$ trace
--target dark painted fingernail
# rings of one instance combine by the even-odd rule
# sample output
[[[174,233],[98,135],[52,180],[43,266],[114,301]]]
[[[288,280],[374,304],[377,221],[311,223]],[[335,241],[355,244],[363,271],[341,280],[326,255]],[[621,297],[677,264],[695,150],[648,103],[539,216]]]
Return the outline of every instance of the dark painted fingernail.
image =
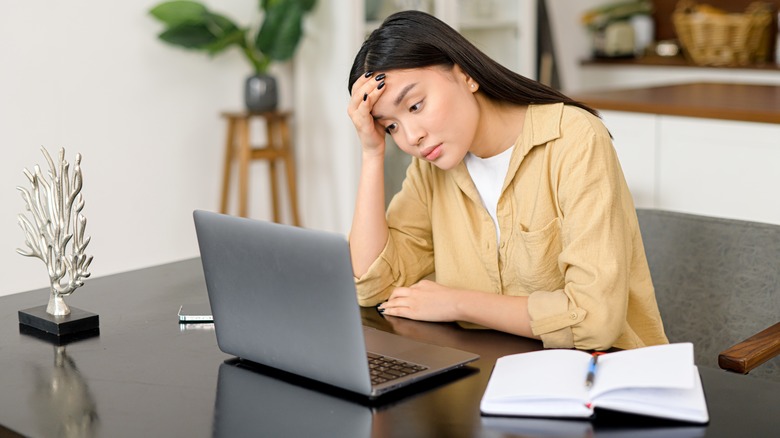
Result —
[[[363,101],[366,101],[368,96],[368,95],[369,94],[365,93],[364,92]]]
[[[373,72],[371,71],[367,72],[366,72],[364,76],[366,77],[364,78],[368,78],[372,76],[373,74]]]
[[[378,75],[377,75],[375,79],[377,81],[382,81],[386,76],[387,75],[383,73]]]
[[[380,83],[377,87],[377,89],[382,89],[384,87],[385,83],[384,81]]]

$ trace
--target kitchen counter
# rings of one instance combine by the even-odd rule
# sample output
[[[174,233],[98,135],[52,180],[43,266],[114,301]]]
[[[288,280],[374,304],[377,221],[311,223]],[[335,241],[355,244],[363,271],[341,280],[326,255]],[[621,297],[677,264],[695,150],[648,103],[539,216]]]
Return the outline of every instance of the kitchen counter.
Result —
[[[635,88],[606,90],[602,92],[590,91],[570,96],[598,110],[608,110],[727,120],[780,124],[780,86],[776,85],[737,84],[731,83],[705,83],[704,82]]]

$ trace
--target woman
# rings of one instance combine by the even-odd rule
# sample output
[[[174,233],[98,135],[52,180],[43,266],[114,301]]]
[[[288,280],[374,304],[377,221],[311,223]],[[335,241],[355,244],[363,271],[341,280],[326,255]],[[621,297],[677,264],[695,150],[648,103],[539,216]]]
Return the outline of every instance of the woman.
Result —
[[[378,305],[383,314],[427,321],[457,321],[542,340],[545,347],[595,350],[638,347],[666,342],[632,201],[608,133],[595,111],[550,88],[508,70],[486,56],[453,29],[429,14],[413,11],[395,13],[367,38],[356,57],[348,80],[351,97],[348,110],[362,145],[362,167],[350,240],[351,257],[361,306]],[[413,157],[402,188],[385,211],[383,164],[387,133],[404,152]],[[435,272],[435,282],[425,278]]]

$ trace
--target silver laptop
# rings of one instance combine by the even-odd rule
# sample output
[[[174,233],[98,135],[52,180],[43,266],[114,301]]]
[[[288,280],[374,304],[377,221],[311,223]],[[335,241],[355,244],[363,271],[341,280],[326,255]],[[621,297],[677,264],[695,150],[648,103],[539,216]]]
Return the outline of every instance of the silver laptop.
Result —
[[[218,346],[226,353],[373,398],[395,389],[464,365],[479,358],[476,354],[419,342],[379,330],[362,326],[347,240],[338,234],[195,210],[194,219]]]

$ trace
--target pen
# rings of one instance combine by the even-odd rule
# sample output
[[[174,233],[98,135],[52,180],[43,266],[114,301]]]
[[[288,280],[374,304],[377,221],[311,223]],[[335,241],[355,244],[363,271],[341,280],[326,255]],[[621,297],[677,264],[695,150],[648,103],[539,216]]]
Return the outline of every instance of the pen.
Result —
[[[585,385],[587,387],[592,387],[595,379],[595,375],[598,359],[598,357],[605,353],[599,352],[593,352],[591,358],[586,378]]]

